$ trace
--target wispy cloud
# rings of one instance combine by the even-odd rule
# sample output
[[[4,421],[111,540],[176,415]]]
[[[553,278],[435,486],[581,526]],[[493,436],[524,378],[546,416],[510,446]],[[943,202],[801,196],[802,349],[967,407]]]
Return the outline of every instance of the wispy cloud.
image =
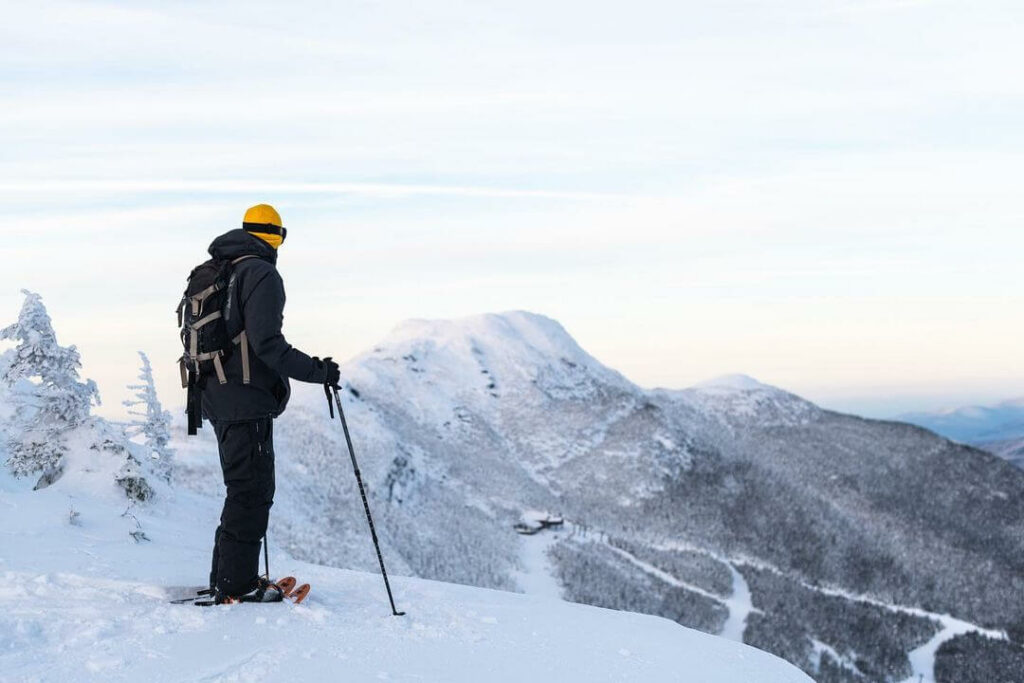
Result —
[[[16,182],[0,182],[0,193],[38,193],[52,195],[66,193],[98,193],[113,194],[136,193],[183,193],[223,195],[228,194],[355,194],[376,197],[413,196],[425,195],[462,197],[541,198],[577,200],[625,199],[642,198],[624,194],[595,192],[581,192],[476,186],[459,186],[381,183],[311,182],[294,182],[235,180],[146,180],[111,179],[107,180],[51,180]]]

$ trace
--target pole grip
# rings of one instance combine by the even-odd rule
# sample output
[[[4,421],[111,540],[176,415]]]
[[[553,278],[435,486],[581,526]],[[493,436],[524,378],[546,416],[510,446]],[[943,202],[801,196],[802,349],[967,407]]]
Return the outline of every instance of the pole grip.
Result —
[[[330,385],[326,383],[323,385],[325,394],[329,409],[330,419],[333,420],[334,418],[334,405],[332,399]]]

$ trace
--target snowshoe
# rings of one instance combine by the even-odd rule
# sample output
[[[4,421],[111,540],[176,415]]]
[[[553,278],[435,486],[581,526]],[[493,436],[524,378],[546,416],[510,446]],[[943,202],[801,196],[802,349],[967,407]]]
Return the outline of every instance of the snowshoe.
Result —
[[[274,582],[282,591],[285,597],[287,598],[295,588],[297,582],[295,578],[290,576],[281,578]]]
[[[310,584],[306,583],[299,586],[289,593],[287,598],[296,604],[301,603],[307,596],[311,588]]]
[[[296,604],[301,603],[307,596],[311,588],[309,584],[296,585],[297,581],[294,577],[288,576],[277,580],[275,583],[283,592],[285,598],[290,600]]]

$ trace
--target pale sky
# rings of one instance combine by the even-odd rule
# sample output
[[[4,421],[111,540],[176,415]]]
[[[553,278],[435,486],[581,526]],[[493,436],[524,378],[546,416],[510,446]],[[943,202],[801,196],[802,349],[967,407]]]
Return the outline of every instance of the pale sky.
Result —
[[[291,343],[313,354],[348,358],[367,348],[403,319],[525,309],[558,318],[589,352],[643,386],[683,387],[719,374],[743,372],[834,408],[878,416],[1024,395],[1024,281],[1021,276],[1024,158],[1024,7],[1018,2],[808,0],[772,2],[441,2],[4,3],[0,35],[0,231],[0,324],[15,319],[23,286],[43,294],[62,343],[79,346],[86,376],[99,381],[106,415],[119,415],[142,348],[152,357],[166,405],[178,409],[175,359],[180,353],[173,311],[187,275],[214,236],[239,225],[245,207],[263,201],[277,206],[290,233],[279,264],[289,294],[285,331]]]

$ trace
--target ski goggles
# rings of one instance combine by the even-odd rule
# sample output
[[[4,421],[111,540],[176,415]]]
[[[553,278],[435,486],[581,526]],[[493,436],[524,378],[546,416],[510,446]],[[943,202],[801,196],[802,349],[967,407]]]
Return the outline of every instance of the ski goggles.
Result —
[[[282,244],[285,241],[288,230],[284,227],[271,224],[244,223],[242,224],[243,229],[250,232],[269,234],[276,235],[280,235]]]

